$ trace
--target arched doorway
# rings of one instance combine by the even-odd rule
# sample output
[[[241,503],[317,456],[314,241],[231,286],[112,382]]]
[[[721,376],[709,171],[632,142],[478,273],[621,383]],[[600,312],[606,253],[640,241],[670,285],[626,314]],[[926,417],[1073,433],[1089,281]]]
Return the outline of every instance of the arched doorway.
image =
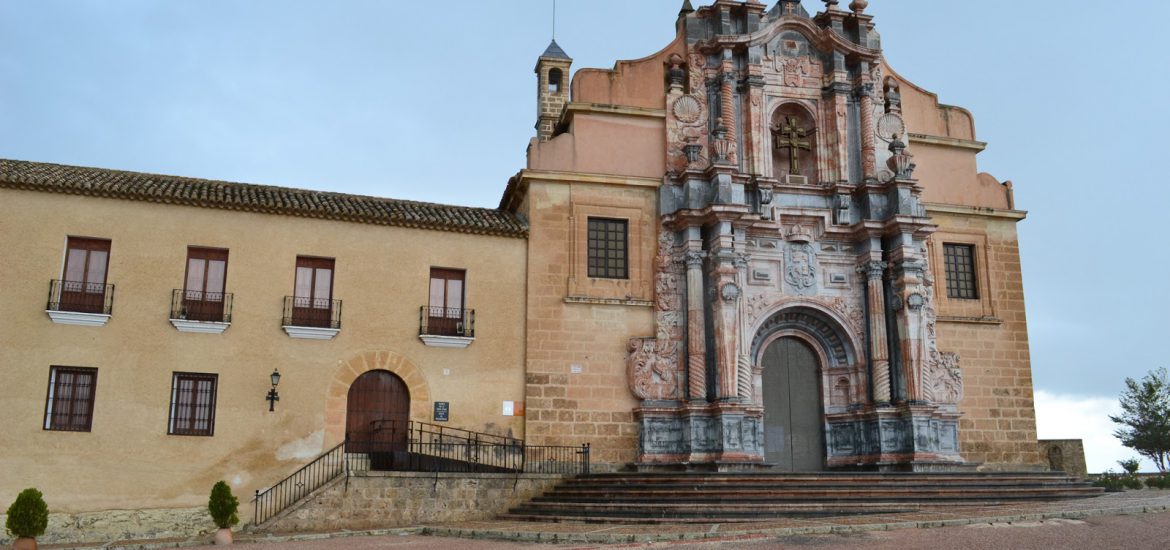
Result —
[[[404,453],[406,449],[410,404],[410,395],[405,382],[395,374],[384,370],[373,370],[360,375],[353,383],[348,391],[346,425],[346,451],[352,453],[370,453],[373,460],[376,456],[391,460],[395,453]]]
[[[780,470],[793,472],[802,471],[819,471],[824,469],[825,459],[820,372],[819,362],[815,353],[805,342],[793,337],[783,337],[772,342],[763,353],[763,382],[765,460]]]

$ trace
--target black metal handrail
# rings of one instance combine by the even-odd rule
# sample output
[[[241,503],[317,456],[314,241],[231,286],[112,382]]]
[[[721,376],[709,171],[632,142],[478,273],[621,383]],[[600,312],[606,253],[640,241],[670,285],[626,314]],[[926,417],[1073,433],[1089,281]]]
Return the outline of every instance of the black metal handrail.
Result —
[[[304,297],[286,296],[284,300],[284,310],[282,320],[283,326],[291,326],[340,329],[342,300],[321,299]]]
[[[350,469],[359,471],[367,468],[375,470],[441,472],[516,472],[573,474],[589,472],[590,444],[578,446],[528,445],[524,440],[501,435],[472,431],[424,422],[387,419],[371,422],[370,436],[366,438],[351,438],[347,443],[347,452],[360,457],[351,457]]]
[[[527,445],[524,440],[492,434],[476,432],[421,422],[406,421],[407,430],[413,437],[395,440],[375,437],[364,439],[349,438],[271,487],[255,491],[253,523],[260,525],[328,483],[343,475],[348,476],[353,472],[376,471],[392,471],[480,473],[536,473],[569,475],[590,474],[590,445],[586,443],[579,446]],[[401,420],[378,420],[371,423],[375,433],[402,434],[396,428],[401,424]]]
[[[193,290],[175,289],[172,296],[170,319],[225,323],[230,323],[233,300],[233,295],[229,293],[211,293]]]
[[[326,484],[342,475],[346,474],[347,463],[344,442],[327,451],[319,457],[271,487],[255,491],[253,524],[259,525]]]
[[[112,314],[112,304],[114,292],[114,285],[62,280],[51,280],[48,299],[46,309],[52,311],[65,311],[108,315]]]
[[[451,336],[473,338],[475,334],[475,313],[474,309],[420,306],[420,335]]]

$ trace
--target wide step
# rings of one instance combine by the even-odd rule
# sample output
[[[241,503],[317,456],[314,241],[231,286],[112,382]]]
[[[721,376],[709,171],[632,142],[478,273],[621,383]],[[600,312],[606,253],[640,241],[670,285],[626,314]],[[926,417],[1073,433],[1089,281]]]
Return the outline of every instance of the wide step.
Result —
[[[912,512],[926,508],[971,505],[987,506],[1028,501],[1048,501],[1091,497],[1102,494],[1102,490],[1058,472],[993,473],[981,472],[905,474],[839,473],[780,474],[761,471],[757,473],[665,473],[661,474],[629,473],[586,475],[564,482],[551,491],[517,507],[502,518],[516,520],[639,523],[679,522],[684,523],[758,521],[783,517],[809,517]]]

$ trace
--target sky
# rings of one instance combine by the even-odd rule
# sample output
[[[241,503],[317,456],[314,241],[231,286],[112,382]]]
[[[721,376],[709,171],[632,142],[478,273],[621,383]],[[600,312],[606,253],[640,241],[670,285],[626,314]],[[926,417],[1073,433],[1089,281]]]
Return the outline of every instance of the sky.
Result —
[[[0,157],[130,170],[489,207],[495,207],[509,177],[522,168],[536,115],[534,63],[554,32],[551,0],[404,2],[364,0],[0,0]],[[1030,213],[1019,229],[1040,438],[1084,438],[1091,471],[1101,471],[1136,453],[1119,446],[1105,417],[1115,405],[1125,379],[1168,364],[1162,345],[1170,341],[1170,267],[1160,233],[1170,190],[1162,165],[1170,155],[1170,73],[1161,52],[1170,1],[1134,0],[1116,5],[1087,0],[1061,2],[898,0],[870,1],[887,60],[901,76],[974,113],[978,138],[990,144],[979,157],[980,170],[1014,182],[1016,206]],[[680,0],[559,0],[555,38],[579,67],[604,67],[657,52],[672,39]],[[805,0],[808,11],[819,11],[823,3]]]

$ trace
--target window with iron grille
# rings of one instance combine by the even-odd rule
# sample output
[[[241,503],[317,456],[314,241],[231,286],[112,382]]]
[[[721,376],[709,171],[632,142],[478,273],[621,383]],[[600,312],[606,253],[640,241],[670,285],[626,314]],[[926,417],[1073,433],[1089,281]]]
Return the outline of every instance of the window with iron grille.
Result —
[[[965,244],[944,244],[944,257],[946,277],[947,297],[953,299],[979,299],[975,272],[975,251],[973,245]]]
[[[628,220],[589,217],[588,222],[588,276],[596,278],[627,279],[628,275]]]
[[[43,429],[47,430],[80,431],[87,432],[91,430],[97,372],[97,368],[64,367],[51,366]]]
[[[214,431],[217,379],[216,374],[174,373],[173,378],[168,434],[181,435],[212,436]]]

